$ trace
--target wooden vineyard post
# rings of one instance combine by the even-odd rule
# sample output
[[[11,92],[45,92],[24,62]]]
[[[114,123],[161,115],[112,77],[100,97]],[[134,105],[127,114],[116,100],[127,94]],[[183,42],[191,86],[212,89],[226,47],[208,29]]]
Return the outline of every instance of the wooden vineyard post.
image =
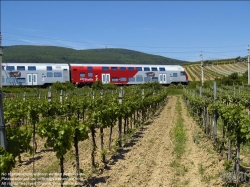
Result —
[[[62,104],[63,92],[61,89],[60,96],[60,101]]]
[[[121,113],[118,119],[118,127],[119,133],[118,131],[119,135],[119,139],[118,143],[120,148],[122,147],[122,118]],[[120,89],[118,100],[119,100],[119,103],[121,106],[122,102],[122,86]]]
[[[48,102],[51,102],[52,96],[51,86],[49,87],[48,96]]]
[[[106,158],[105,160],[104,147],[104,137],[103,124],[101,124],[100,127],[100,132],[101,144],[102,158],[102,162],[105,163]],[[101,101],[103,98],[103,88],[100,92]],[[101,102],[103,102],[102,100]]]
[[[214,141],[216,141],[217,137],[217,110],[214,109],[214,126],[213,133]],[[217,89],[216,84],[216,80],[214,83],[214,107],[216,103],[216,87]]]
[[[24,102],[26,99],[26,92],[24,92],[23,97]]]

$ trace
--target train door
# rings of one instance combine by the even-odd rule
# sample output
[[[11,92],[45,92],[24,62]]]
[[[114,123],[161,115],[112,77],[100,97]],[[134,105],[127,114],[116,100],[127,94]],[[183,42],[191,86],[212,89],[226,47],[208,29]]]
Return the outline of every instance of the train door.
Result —
[[[110,74],[102,74],[102,83],[110,83]]]
[[[37,85],[37,74],[27,74],[27,85]]]
[[[159,74],[159,83],[162,84],[166,84],[167,82],[167,74]]]
[[[69,81],[68,70],[67,69],[63,69],[63,80],[64,82]]]

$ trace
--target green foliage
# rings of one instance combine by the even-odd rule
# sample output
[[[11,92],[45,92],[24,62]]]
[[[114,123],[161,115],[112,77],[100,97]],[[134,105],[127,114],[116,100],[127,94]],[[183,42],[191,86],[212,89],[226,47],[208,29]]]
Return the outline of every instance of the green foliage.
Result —
[[[110,84],[104,84],[104,89],[110,90],[114,90],[117,89],[117,85],[109,83]]]
[[[146,82],[146,83],[139,85],[140,89],[151,89],[155,91],[160,90],[162,87],[162,85],[157,82]]]
[[[68,81],[64,83],[58,82],[58,81],[52,85],[52,89],[59,91],[62,90],[64,91],[73,90],[76,88],[74,84]]]
[[[8,63],[8,62],[37,63],[81,63],[88,64],[92,63],[109,64],[170,64],[180,64],[187,63],[187,61],[183,61],[164,57],[156,55],[153,55],[131,50],[110,48],[111,49],[100,49],[80,50],[76,50],[68,48],[51,46],[36,46],[20,45],[15,46],[7,46],[3,47],[3,62]]]
[[[6,126],[6,134],[8,142],[8,146],[7,148],[8,152],[13,153],[11,154],[15,157],[19,155],[22,151],[29,151],[30,155],[32,152],[32,148],[30,145],[31,140],[32,136],[32,132],[31,130],[27,130],[23,128],[21,128],[16,125]]]
[[[1,145],[0,147],[0,179],[1,177],[1,173],[8,173],[12,170],[11,169],[15,167],[15,158],[12,156],[13,155],[4,150],[4,149]]]
[[[99,80],[97,81],[92,84],[92,89],[95,90],[100,90],[104,88],[104,86],[102,82],[102,81]]]

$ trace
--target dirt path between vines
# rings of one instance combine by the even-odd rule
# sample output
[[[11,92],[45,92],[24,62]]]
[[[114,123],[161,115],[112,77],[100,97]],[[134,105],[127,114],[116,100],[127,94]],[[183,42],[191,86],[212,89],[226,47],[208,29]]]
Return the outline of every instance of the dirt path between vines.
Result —
[[[221,182],[219,174],[222,168],[222,162],[219,164],[217,154],[212,150],[212,146],[208,143],[210,142],[197,144],[193,142],[193,137],[199,129],[193,120],[188,115],[187,109],[181,98],[180,98],[182,109],[182,115],[186,132],[188,139],[186,143],[186,151],[181,160],[181,165],[184,165],[187,170],[186,172],[181,174],[172,167],[170,166],[173,161],[176,160],[173,151],[174,146],[170,134],[172,129],[176,122],[177,112],[175,108],[177,101],[177,96],[169,97],[168,103],[159,116],[155,117],[153,123],[148,126],[147,125],[145,130],[141,132],[142,135],[135,140],[137,141],[133,147],[130,146],[123,149],[123,158],[121,159],[113,165],[112,160],[109,165],[110,169],[103,172],[103,174],[97,177],[95,181],[103,181],[100,179],[106,179],[105,182],[93,182],[88,186],[96,186],[100,187],[104,186],[115,187],[119,186],[122,187],[132,187],[145,186],[154,187],[187,186],[194,187],[217,186],[221,186]]]
[[[85,141],[80,144],[80,167],[85,175],[83,176],[84,186],[93,187],[101,187],[105,186],[112,187],[173,187],[188,186],[193,187],[222,186],[222,182],[218,173],[223,170],[222,165],[223,161],[218,161],[218,156],[213,150],[211,143],[204,138],[200,129],[189,115],[185,104],[180,96],[169,96],[166,106],[150,121],[145,125],[143,129],[138,130],[131,140],[119,151],[117,155],[107,155],[108,163],[106,169],[96,172],[92,172],[90,163],[91,143],[90,139]],[[178,115],[176,108],[177,101],[180,101],[182,109],[181,114],[184,121],[184,126],[187,137],[185,152],[181,159],[177,161],[174,151],[174,142],[171,132],[176,122]],[[49,151],[39,151],[43,149],[41,142],[38,152],[40,154],[36,155],[35,172],[59,172],[58,161],[53,152]],[[65,163],[65,173],[75,173],[73,150],[66,156]],[[23,164],[17,167],[12,171],[15,173],[32,173],[32,161],[28,164]],[[179,171],[179,169],[172,166],[176,161],[184,170]],[[97,156],[97,162],[100,162],[100,158]],[[196,143],[193,141],[195,136]],[[97,141],[99,147],[99,138]]]

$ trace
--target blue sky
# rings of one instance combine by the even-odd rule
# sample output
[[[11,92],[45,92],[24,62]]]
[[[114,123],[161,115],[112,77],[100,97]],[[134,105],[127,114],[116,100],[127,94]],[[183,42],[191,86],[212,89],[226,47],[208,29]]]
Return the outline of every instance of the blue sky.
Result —
[[[1,20],[2,46],[23,45],[49,45],[65,47],[77,49],[116,48],[123,48],[181,60],[194,61],[200,61],[200,53],[202,50],[203,60],[207,60],[242,57],[247,55],[247,49],[250,44],[250,1],[2,1],[1,10]]]

